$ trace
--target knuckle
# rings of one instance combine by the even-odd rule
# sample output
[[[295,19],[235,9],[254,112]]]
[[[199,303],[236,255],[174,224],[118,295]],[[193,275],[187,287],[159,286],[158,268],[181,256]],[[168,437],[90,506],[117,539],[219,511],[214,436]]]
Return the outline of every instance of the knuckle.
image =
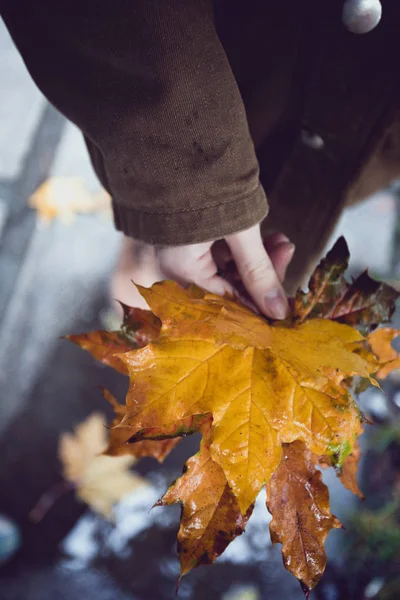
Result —
[[[273,271],[271,267],[268,263],[264,258],[262,258],[250,263],[245,263],[243,266],[243,278],[250,286],[257,285],[261,283],[266,283],[271,280],[273,275]]]
[[[215,264],[211,263],[211,262],[204,266],[204,267],[201,271],[202,278],[203,277],[207,279],[214,277],[216,275],[217,271]]]

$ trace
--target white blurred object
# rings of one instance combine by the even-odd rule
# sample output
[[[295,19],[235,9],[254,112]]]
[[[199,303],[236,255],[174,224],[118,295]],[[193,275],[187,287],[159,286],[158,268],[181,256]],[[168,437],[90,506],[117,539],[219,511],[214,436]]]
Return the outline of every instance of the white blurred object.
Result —
[[[259,591],[256,587],[252,586],[234,586],[223,596],[223,600],[260,600],[261,596]]]
[[[5,228],[6,221],[7,219],[8,209],[6,203],[2,200],[0,198],[0,239],[1,241],[2,234]]]
[[[128,542],[144,530],[156,523],[165,527],[170,526],[172,521],[166,511],[159,509],[149,510],[162,494],[162,490],[149,487],[142,487],[127,496],[114,507],[114,526],[110,530],[107,536],[106,545],[107,550],[121,557],[124,555]],[[100,525],[99,518],[88,511],[81,518],[62,543],[62,549],[69,557],[63,566],[73,569],[86,568],[99,552],[99,543],[97,537]]]
[[[390,412],[388,404],[387,397],[380,391],[376,389],[371,390],[366,393],[362,395],[362,410],[368,414],[375,418],[382,420],[386,419],[390,416]]]
[[[304,128],[301,132],[301,140],[303,144],[314,150],[318,151],[323,149],[325,145],[323,138],[319,134],[311,132]]]
[[[396,211],[396,199],[394,193],[386,191],[376,194],[364,202],[347,208],[343,213],[327,245],[327,249],[331,248],[339,236],[343,235],[348,243],[351,259],[350,265],[353,271],[358,271],[369,268],[372,274],[376,273],[380,275],[385,274],[390,270],[393,250],[393,242],[396,229],[397,216]]]
[[[373,30],[380,22],[382,14],[382,6],[380,0],[346,0],[343,6],[342,15],[342,19],[345,26],[350,32],[357,34],[364,34]]]
[[[88,512],[78,522],[62,543],[62,550],[74,560],[73,566],[74,568],[78,565],[85,568],[90,561],[95,557],[98,550],[98,543],[96,540],[96,532],[98,525],[98,517]]]
[[[265,500],[266,496],[265,488],[258,494],[252,515],[246,527],[246,531],[232,542],[218,559],[221,562],[230,562],[236,564],[244,564],[253,562],[259,560],[266,548],[271,545],[270,537],[267,533],[269,528],[269,524],[272,518],[266,508]]]
[[[21,538],[19,530],[16,524],[8,518],[0,514],[0,564],[4,563],[10,559],[20,547],[21,543]]]
[[[394,396],[393,401],[395,405],[399,408],[400,408],[400,392],[397,392]]]
[[[385,582],[386,581],[382,578],[377,577],[377,578],[372,579],[365,589],[364,591],[364,595],[367,599],[376,597],[383,587]]]

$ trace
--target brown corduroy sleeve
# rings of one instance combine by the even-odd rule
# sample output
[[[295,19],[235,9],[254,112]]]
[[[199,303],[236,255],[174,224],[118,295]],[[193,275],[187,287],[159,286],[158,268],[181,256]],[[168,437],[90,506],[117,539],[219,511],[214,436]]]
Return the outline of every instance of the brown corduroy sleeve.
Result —
[[[84,132],[97,174],[112,195],[116,226],[126,234],[147,242],[167,245],[193,243],[218,238],[246,228],[262,220],[267,211],[266,199],[258,178],[258,166],[240,94],[214,26],[212,0],[38,0],[0,0],[3,16],[32,76],[49,100]]]

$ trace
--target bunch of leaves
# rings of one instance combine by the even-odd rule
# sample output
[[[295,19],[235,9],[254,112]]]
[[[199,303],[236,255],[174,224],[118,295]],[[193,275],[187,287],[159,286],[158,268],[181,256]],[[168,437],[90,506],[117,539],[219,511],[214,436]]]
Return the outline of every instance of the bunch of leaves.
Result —
[[[104,363],[129,376],[130,382],[125,405],[117,405],[116,418],[110,433],[109,454],[157,455],[156,444],[164,444],[162,457],[185,435],[200,431],[202,438],[199,453],[189,459],[181,476],[159,501],[159,505],[181,503],[182,511],[178,542],[182,576],[198,565],[213,562],[233,539],[242,533],[250,516],[258,493],[266,484],[268,508],[272,515],[270,528],[272,541],[282,543],[284,566],[298,578],[307,596],[320,579],[326,566],[324,543],[330,530],[341,525],[330,512],[328,489],[322,481],[319,466],[333,466],[346,487],[357,493],[358,438],[362,432],[364,420],[352,392],[355,380],[378,386],[374,376],[397,368],[399,360],[390,342],[399,332],[387,328],[374,330],[392,316],[398,294],[389,286],[374,281],[365,273],[349,283],[344,276],[350,255],[342,237],[312,275],[307,292],[299,291],[292,302],[292,314],[284,321],[269,321],[232,298],[221,298],[194,286],[184,289],[175,283],[166,281],[139,290],[151,309],[146,311],[124,307],[124,320],[120,332],[105,331],[68,337]]]

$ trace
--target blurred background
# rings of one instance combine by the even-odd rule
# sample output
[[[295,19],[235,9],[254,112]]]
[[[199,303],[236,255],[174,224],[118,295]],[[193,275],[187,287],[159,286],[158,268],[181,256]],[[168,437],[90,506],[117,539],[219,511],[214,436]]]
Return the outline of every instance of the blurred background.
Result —
[[[46,102],[31,80],[1,21],[0,26],[0,281],[0,515],[0,600],[70,600],[90,595],[98,600],[172,600],[179,570],[175,547],[179,508],[150,508],[181,471],[183,461],[194,452],[198,439],[186,439],[161,465],[147,458],[134,467],[148,482],[116,507],[114,523],[91,512],[71,491],[60,497],[37,524],[28,515],[43,494],[62,481],[62,468],[58,458],[58,439],[63,432],[70,431],[94,411],[111,415],[96,386],[103,385],[122,398],[127,382],[68,342],[59,339],[61,335],[103,328],[108,319],[109,303],[108,282],[117,257],[122,237],[114,229],[108,204],[92,171],[80,133]],[[362,402],[377,423],[364,434],[361,485],[367,499],[362,503],[330,476],[332,508],[347,530],[331,532],[328,542],[329,561],[325,577],[313,594],[314,600],[362,600],[370,598],[397,600],[400,596],[400,378],[395,375],[385,385],[385,395],[375,390],[366,394]],[[212,567],[198,569],[183,580],[178,597],[184,599],[259,600],[300,599],[304,597],[296,580],[283,569],[279,547],[270,547],[267,515],[261,497],[247,530]],[[350,246],[354,274],[369,265],[373,275],[400,286],[400,248],[398,194],[396,186],[377,194],[362,205],[350,208],[344,215],[332,239],[344,234]],[[61,176],[56,191],[29,199],[44,181]]]

